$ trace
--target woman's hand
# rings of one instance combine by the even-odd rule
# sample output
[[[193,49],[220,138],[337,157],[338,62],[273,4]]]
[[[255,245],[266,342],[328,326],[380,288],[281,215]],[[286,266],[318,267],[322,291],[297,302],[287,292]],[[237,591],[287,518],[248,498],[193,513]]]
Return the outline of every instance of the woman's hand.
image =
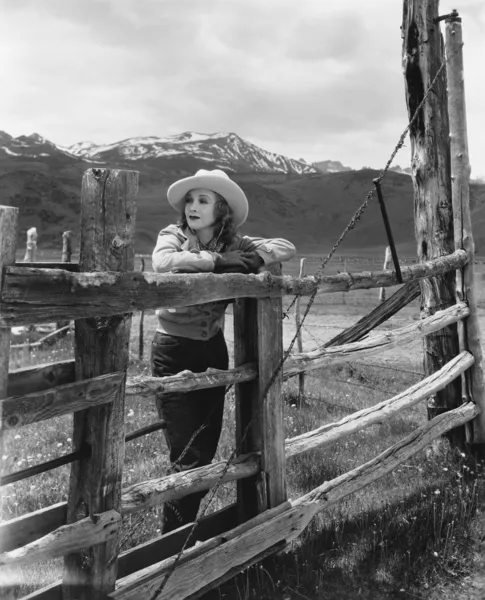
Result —
[[[262,257],[255,251],[245,251],[236,250],[223,253],[217,255],[215,261],[215,267],[214,272],[219,273],[225,273],[234,272],[247,274],[250,273],[256,273],[264,264]]]
[[[250,251],[248,252],[243,252],[244,258],[250,272],[255,273],[264,265],[264,261],[262,257],[255,251]]]

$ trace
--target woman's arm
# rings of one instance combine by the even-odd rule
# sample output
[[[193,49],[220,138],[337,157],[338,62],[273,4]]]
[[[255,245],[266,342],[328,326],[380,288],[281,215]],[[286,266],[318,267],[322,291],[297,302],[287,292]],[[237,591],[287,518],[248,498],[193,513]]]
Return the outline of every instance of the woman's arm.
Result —
[[[186,239],[178,226],[174,225],[170,225],[159,233],[155,249],[152,254],[152,263],[154,271],[159,272],[177,271],[192,272],[209,272],[214,271],[215,261],[216,254],[208,251],[187,250],[181,249]]]
[[[261,257],[265,265],[270,265],[275,263],[287,261],[294,257],[296,253],[296,249],[294,245],[287,240],[280,238],[276,238],[268,239],[256,237],[242,236],[240,242],[239,249],[245,252],[256,251]]]

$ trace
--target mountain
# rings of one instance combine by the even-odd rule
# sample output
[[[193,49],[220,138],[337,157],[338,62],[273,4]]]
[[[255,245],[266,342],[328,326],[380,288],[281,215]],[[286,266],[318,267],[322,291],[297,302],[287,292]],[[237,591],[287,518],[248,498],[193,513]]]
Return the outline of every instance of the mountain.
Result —
[[[400,165],[391,165],[389,169],[392,171],[403,174],[411,175],[412,172],[411,167],[407,167],[403,169]]]
[[[135,169],[140,172],[137,210],[136,253],[150,253],[160,229],[175,221],[177,216],[166,200],[166,190],[175,180],[200,168],[213,168],[226,164],[226,169],[247,194],[250,205],[249,219],[242,229],[245,234],[266,237],[286,237],[294,242],[300,252],[323,253],[331,248],[372,186],[372,181],[379,173],[374,170],[347,170],[323,173],[306,164],[311,170],[299,174],[285,170],[293,163],[289,159],[268,153],[232,134],[215,134],[196,140],[197,134],[187,133],[171,137],[172,150],[181,150],[177,155],[155,155],[162,147],[161,138],[132,138],[130,144],[123,142],[109,146],[100,146],[87,141],[68,148],[58,146],[36,134],[15,138],[0,131],[0,204],[19,206],[20,212],[19,248],[24,248],[27,228],[37,226],[39,237],[38,248],[53,248],[60,253],[62,232],[69,229],[74,233],[74,249],[78,249],[81,184],[83,174],[89,167],[124,168]],[[401,253],[415,255],[412,179],[406,174],[389,171],[383,181],[382,187],[394,235]],[[373,200],[356,226],[348,235],[342,247],[343,252],[382,254],[387,241],[377,201]],[[485,250],[485,206],[485,184],[471,183],[472,210],[477,254]],[[143,140],[138,146],[145,149],[134,159],[123,157],[123,152],[136,146],[135,140]],[[210,162],[200,157],[212,147],[214,160]],[[197,152],[192,157],[186,148],[192,144]],[[233,171],[239,163],[241,170]],[[292,161],[304,166],[303,161]]]
[[[264,150],[232,133],[203,134],[192,132],[186,132],[162,138],[152,137],[131,138],[108,145],[98,145],[91,142],[82,142],[67,148],[71,154],[87,159],[92,159],[108,163],[130,162],[135,163],[142,161],[165,172],[194,172],[194,163],[199,163],[199,168],[217,168],[232,172],[264,172],[297,175],[316,173],[316,169],[306,163]]]
[[[312,163],[312,166],[319,171],[323,173],[333,173],[353,170],[349,167],[344,166],[341,162],[329,160],[317,162]]]

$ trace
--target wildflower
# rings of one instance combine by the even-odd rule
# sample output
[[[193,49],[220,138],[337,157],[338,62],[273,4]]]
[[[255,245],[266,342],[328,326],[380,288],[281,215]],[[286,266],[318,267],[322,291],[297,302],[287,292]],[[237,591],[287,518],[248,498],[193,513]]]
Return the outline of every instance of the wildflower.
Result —
[[[437,551],[433,552],[433,555],[436,557],[438,557],[438,553],[436,552]]]
[[[22,437],[18,434],[14,436],[14,439],[19,439]]]
[[[440,490],[438,489],[436,490],[435,490],[434,494],[436,495],[440,495]]]
[[[64,443],[60,442],[58,443],[57,444],[58,449],[59,448],[63,446],[63,444]]]

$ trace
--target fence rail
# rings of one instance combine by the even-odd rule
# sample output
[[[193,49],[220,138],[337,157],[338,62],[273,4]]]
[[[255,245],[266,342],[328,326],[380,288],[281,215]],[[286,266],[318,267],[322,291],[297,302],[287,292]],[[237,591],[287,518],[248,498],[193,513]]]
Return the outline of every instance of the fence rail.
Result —
[[[0,525],[0,565],[22,564],[63,555],[70,582],[64,583],[63,600],[88,598],[93,589],[111,598],[147,597],[161,590],[160,598],[181,598],[201,591],[296,538],[317,512],[384,475],[445,432],[475,418],[481,410],[471,402],[436,417],[408,437],[369,462],[322,485],[292,503],[286,500],[285,461],[299,453],[328,445],[366,427],[381,422],[447,387],[474,365],[475,359],[465,348],[439,370],[398,395],[324,426],[285,441],[280,387],[283,379],[319,368],[371,356],[466,320],[472,310],[464,300],[404,327],[364,337],[418,295],[419,281],[461,268],[468,263],[468,254],[460,248],[450,255],[401,269],[405,285],[363,319],[314,351],[293,353],[279,370],[282,355],[282,295],[289,294],[309,295],[397,285],[393,271],[346,273],[324,277],[295,278],[267,272],[257,275],[159,274],[127,270],[134,268],[129,244],[112,229],[107,234],[102,223],[89,230],[78,269],[24,265],[5,266],[0,306],[0,331],[4,345],[10,341],[6,332],[11,325],[76,318],[76,360],[1,373],[2,431],[74,412],[74,453],[79,452],[72,467],[69,500]],[[184,391],[235,384],[238,457],[199,468],[146,481],[120,489],[124,436],[123,403],[126,395],[149,397],[158,391]],[[166,378],[126,377],[129,322],[131,311],[187,305],[234,298],[235,368],[226,371],[186,372]],[[202,522],[215,524],[202,543],[173,558],[189,539],[191,527],[158,540],[164,559],[154,564],[149,552],[137,548],[137,569],[128,567],[126,558],[117,557],[121,517],[231,481],[238,481],[238,504],[223,515],[231,515],[224,529],[214,516]],[[96,202],[115,203],[124,196],[116,191],[125,179],[90,170],[83,181],[89,214],[100,215]],[[31,597],[60,598],[59,583]],[[92,561],[89,571],[82,570],[82,552],[89,547]],[[133,438],[159,428],[159,422],[134,433]],[[123,565],[115,591],[116,561]],[[11,474],[20,479],[30,473]]]
[[[42,269],[14,266],[6,268],[0,306],[0,324],[6,326],[21,325],[67,319],[95,318],[128,313],[140,310],[177,307],[236,298],[277,298],[286,295],[311,296],[317,289],[319,293],[328,293],[394,286],[398,285],[395,273],[391,271],[344,273],[326,276],[318,280],[313,276],[307,276],[301,279],[285,276],[280,277],[265,273],[254,275],[230,274],[162,274],[147,272],[105,272],[75,273],[60,269]],[[469,261],[465,251],[456,249],[455,253],[401,269],[404,283],[440,275],[463,267]]]

